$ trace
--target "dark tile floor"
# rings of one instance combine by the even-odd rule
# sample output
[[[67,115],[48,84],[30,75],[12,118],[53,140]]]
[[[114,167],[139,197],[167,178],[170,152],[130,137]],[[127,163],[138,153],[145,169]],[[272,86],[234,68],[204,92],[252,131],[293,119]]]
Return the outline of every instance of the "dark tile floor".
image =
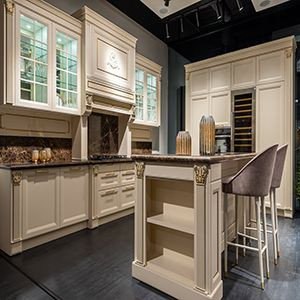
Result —
[[[133,256],[133,217],[129,216],[102,226],[94,230],[84,230],[30,250],[11,258],[1,253],[0,260],[0,299],[104,299],[124,300],[139,299],[151,300],[168,299],[172,298],[136,280],[131,278],[131,263]],[[239,265],[232,268],[228,278],[224,278],[224,299],[300,299],[300,216],[292,220],[286,219],[280,219],[281,256],[276,268],[271,262],[271,279],[266,282],[266,288],[264,292],[259,287],[259,279],[257,269],[258,261],[256,256],[248,252],[246,257],[241,257]],[[269,252],[272,260],[272,251]]]

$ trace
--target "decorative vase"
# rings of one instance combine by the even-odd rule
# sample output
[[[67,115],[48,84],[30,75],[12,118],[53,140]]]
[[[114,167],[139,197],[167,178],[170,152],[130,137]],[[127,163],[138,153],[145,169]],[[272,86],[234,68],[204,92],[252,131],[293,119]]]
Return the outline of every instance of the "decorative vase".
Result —
[[[191,137],[188,131],[179,131],[176,138],[176,155],[191,155]]]
[[[200,127],[199,132],[200,134],[199,138],[200,142],[200,154],[203,155],[214,155],[215,153],[215,122],[212,116],[202,116],[200,123]]]

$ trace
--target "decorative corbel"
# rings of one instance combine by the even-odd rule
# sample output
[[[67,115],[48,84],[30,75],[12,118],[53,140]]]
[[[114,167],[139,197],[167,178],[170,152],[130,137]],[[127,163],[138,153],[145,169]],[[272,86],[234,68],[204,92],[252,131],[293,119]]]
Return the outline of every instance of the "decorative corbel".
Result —
[[[136,171],[137,177],[138,179],[142,179],[144,175],[145,166],[144,162],[137,162],[135,163],[136,167]]]
[[[11,0],[6,0],[5,3],[7,13],[11,15],[13,14],[15,5],[13,1]]]
[[[12,172],[12,179],[13,185],[20,185],[20,183],[22,179],[22,172]]]
[[[130,118],[129,119],[129,123],[133,123],[134,122],[136,117],[136,112],[135,114],[136,110],[136,106],[137,105],[133,104],[131,110]]]
[[[195,165],[194,168],[194,179],[197,185],[204,186],[206,184],[206,180],[208,175],[208,167],[205,165],[199,166]]]
[[[99,172],[98,170],[98,166],[93,166],[93,172],[94,176],[97,176]]]
[[[93,95],[91,94],[86,94],[85,109],[84,115],[87,116],[91,115],[92,111],[93,97]]]
[[[292,55],[292,48],[289,48],[285,50],[285,54],[286,58],[290,58]]]

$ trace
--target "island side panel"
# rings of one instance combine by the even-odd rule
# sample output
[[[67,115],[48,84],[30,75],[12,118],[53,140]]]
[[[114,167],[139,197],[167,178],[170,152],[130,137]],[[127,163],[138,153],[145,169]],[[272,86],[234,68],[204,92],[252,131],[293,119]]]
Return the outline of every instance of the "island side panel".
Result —
[[[221,262],[221,201],[222,197],[221,182],[221,164],[214,164],[209,166],[205,165],[194,165],[194,177],[195,221],[195,288],[200,290],[205,293],[209,294],[214,299],[220,299],[222,295]]]

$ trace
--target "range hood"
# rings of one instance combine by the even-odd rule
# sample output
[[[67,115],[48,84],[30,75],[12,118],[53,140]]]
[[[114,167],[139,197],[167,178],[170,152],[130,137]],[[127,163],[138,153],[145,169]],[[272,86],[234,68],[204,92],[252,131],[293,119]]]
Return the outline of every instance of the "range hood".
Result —
[[[252,0],[253,5],[256,11],[256,12],[264,10],[272,7],[283,3],[288,1],[290,0]]]

